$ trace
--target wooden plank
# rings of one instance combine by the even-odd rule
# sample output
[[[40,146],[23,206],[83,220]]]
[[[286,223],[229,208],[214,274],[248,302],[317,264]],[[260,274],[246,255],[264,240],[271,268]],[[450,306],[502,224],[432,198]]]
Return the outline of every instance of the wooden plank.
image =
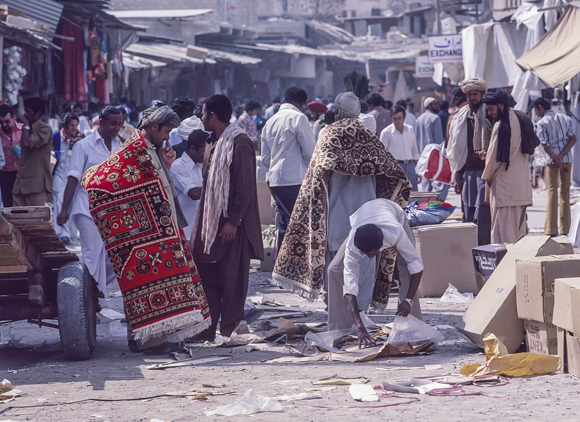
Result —
[[[27,266],[19,265],[6,266],[0,265],[0,274],[7,274],[22,273],[26,273],[28,269],[28,267]],[[2,282],[0,279],[0,284],[2,284]]]
[[[0,236],[0,245],[9,245],[16,257],[20,260],[21,264],[27,266],[29,270],[34,269],[46,274],[49,269],[45,262],[34,248],[28,243],[26,239],[15,226],[11,225],[11,234],[6,236]],[[1,219],[5,221],[2,217]]]

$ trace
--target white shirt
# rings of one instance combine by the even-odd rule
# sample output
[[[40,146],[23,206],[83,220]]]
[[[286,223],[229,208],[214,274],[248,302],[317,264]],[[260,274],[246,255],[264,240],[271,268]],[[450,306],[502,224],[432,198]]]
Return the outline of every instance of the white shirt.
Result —
[[[81,185],[82,176],[87,169],[100,164],[106,160],[122,146],[122,143],[118,136],[112,139],[111,147],[111,151],[108,150],[103,139],[100,134],[96,129],[93,133],[76,143],[73,148],[72,155],[67,176],[76,178],[79,182],[77,186],[73,200],[73,205],[72,216],[79,214],[92,218],[89,211],[89,206],[88,193]]]
[[[267,121],[262,133],[262,163],[268,170],[266,179],[270,186],[286,186],[301,185],[309,165],[316,143],[313,131],[307,117],[292,104],[284,103],[273,117]]]
[[[410,125],[404,124],[403,134],[396,129],[393,123],[383,130],[380,137],[381,142],[384,144],[386,149],[393,155],[396,160],[419,160],[420,156],[418,149],[414,130]]]
[[[346,247],[344,261],[344,280],[343,295],[350,294],[358,297],[359,285],[360,260],[366,255],[354,245],[354,239],[357,228],[367,224],[375,224],[383,231],[383,244],[380,251],[396,246],[398,252],[406,262],[410,274],[415,274],[423,271],[423,262],[407,235],[403,227],[406,219],[404,210],[395,202],[382,198],[365,203],[350,217],[351,227]]]
[[[375,117],[369,114],[360,113],[359,118],[363,123],[364,126],[368,129],[373,132],[377,132],[376,131],[377,126]]]
[[[195,220],[200,201],[191,199],[187,194],[191,189],[202,186],[202,163],[195,163],[186,152],[179,158],[174,161],[170,169],[171,176],[172,176],[177,193],[179,203],[188,223],[188,227],[185,228],[184,231],[188,240],[190,239],[193,224]]]

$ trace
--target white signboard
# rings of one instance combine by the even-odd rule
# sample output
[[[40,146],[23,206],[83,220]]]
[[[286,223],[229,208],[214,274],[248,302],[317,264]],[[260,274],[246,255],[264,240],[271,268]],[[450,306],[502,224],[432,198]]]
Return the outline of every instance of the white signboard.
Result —
[[[429,56],[431,63],[446,62],[463,62],[462,45],[462,36],[460,35],[449,35],[429,37]]]
[[[415,66],[415,78],[432,78],[434,71],[434,65],[430,61],[429,56],[417,56]]]

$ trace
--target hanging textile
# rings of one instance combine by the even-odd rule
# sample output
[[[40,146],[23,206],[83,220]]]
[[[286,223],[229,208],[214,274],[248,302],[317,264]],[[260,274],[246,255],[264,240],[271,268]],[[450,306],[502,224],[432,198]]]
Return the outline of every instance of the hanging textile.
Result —
[[[64,96],[65,100],[70,102],[75,101],[87,101],[87,96],[83,58],[83,54],[86,47],[84,34],[83,30],[75,25],[69,24],[63,24],[62,35],[68,37],[74,38],[74,41],[63,40],[62,44],[62,48],[64,63]]]

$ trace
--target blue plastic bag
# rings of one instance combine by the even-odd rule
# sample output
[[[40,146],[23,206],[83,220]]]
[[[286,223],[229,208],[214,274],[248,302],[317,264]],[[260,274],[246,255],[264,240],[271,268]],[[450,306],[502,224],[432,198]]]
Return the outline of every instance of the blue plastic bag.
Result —
[[[435,206],[422,209],[418,209],[418,201],[415,201],[406,207],[406,216],[410,227],[414,227],[432,224],[438,224],[442,222],[447,218],[455,211],[456,207],[452,206]]]

